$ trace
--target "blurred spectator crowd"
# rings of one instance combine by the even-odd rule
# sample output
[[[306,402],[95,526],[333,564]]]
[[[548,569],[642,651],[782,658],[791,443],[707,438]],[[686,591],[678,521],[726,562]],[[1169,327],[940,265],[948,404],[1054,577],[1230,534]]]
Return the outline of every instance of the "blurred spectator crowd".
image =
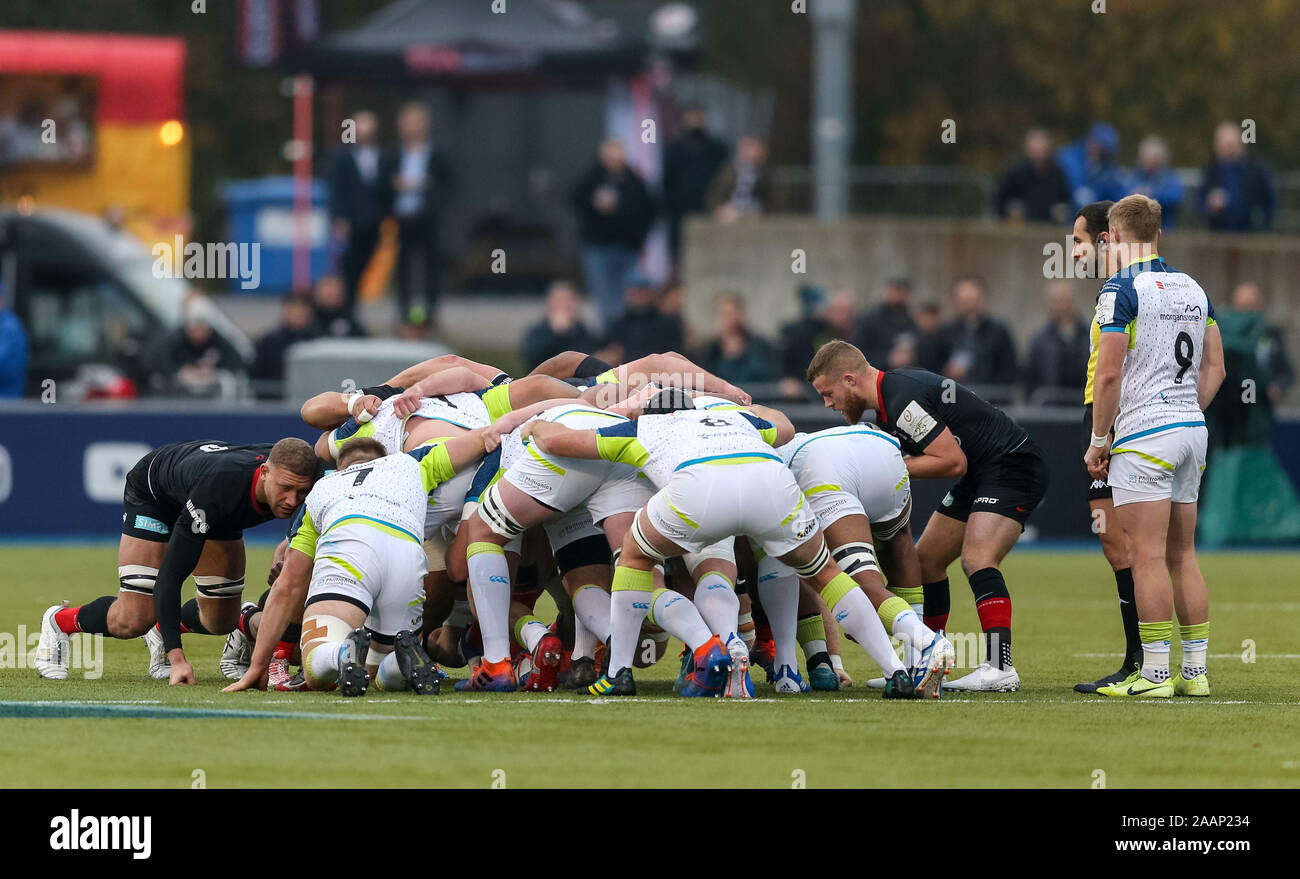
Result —
[[[998,183],[995,199],[997,213],[1001,217],[1019,221],[1065,222],[1074,211],[1097,200],[1116,200],[1128,194],[1145,194],[1159,201],[1163,209],[1163,227],[1167,232],[1177,224],[1185,194],[1183,183],[1171,165],[1170,149],[1161,137],[1149,134],[1140,141],[1132,167],[1121,167],[1120,135],[1112,124],[1098,123],[1082,138],[1055,151],[1051,135],[1042,128],[1031,129],[1024,138],[1024,156],[1009,168]],[[1210,230],[1237,232],[1265,231],[1272,227],[1277,198],[1272,171],[1265,162],[1247,155],[1247,131],[1236,123],[1223,121],[1214,131],[1212,158],[1202,169],[1200,186],[1194,194],[1194,209]]]

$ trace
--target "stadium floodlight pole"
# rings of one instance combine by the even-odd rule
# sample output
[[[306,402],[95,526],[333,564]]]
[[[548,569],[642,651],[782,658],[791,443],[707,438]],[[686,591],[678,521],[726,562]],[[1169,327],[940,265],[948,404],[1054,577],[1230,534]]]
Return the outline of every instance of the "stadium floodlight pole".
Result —
[[[813,95],[812,142],[813,150],[814,212],[819,219],[828,221],[842,218],[848,211],[848,171],[852,130],[851,105],[853,66],[853,38],[857,0],[812,0],[810,5],[813,27]]]
[[[313,94],[314,90],[313,77],[300,74],[293,77],[292,91],[293,97],[293,241],[292,286],[294,292],[309,290],[311,286],[310,269],[311,253],[312,169]]]

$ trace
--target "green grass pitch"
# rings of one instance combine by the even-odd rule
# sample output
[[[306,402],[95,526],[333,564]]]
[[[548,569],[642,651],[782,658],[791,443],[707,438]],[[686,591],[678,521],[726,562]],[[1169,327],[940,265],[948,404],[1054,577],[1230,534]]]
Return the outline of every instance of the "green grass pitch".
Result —
[[[628,700],[596,700],[570,694],[444,695],[434,698],[378,693],[347,701],[335,694],[220,693],[220,638],[187,636],[186,647],[200,680],[192,689],[149,680],[144,642],[106,641],[102,678],[86,681],[75,668],[67,682],[40,681],[32,669],[14,667],[19,625],[35,635],[43,609],[63,597],[82,604],[115,586],[113,546],[13,545],[0,546],[0,768],[0,786],[145,787],[386,786],[529,786],[990,787],[1235,787],[1300,785],[1299,646],[1294,638],[1300,556],[1280,553],[1203,555],[1202,562],[1211,590],[1211,699],[1129,703],[1073,694],[1072,684],[1114,669],[1121,644],[1112,577],[1100,553],[1013,552],[1004,567],[1015,605],[1015,658],[1024,686],[1017,694],[952,695],[938,702],[885,702],[863,685],[877,670],[860,648],[847,642],[845,664],[859,685],[840,693],[775,699],[769,686],[758,683],[759,699],[751,703],[676,699],[671,692],[676,644],[661,664],[637,674],[641,697]],[[978,631],[972,600],[954,567],[952,632]],[[253,584],[267,568],[269,548],[251,548],[248,571]]]

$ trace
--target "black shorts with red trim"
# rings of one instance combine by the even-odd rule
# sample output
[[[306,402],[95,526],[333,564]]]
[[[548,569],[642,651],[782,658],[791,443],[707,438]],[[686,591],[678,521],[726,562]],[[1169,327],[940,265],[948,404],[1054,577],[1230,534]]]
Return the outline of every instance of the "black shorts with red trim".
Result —
[[[1040,448],[1030,437],[1013,451],[1002,455],[973,472],[969,472],[954,485],[943,499],[937,512],[965,523],[970,514],[976,512],[991,512],[1014,520],[1023,527],[1029,517],[1045,496],[1050,480],[1048,466]]]

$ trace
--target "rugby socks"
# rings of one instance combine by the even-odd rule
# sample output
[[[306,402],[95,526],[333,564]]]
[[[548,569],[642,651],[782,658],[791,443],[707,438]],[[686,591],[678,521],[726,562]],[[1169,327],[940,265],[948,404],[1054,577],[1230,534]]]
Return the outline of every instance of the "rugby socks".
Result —
[[[840,572],[821,591],[821,596],[844,631],[862,646],[884,671],[886,678],[904,668],[875,610],[866,594],[847,573]]]
[[[757,640],[756,624],[752,612],[744,612],[739,615],[738,620],[737,633],[745,644],[747,648],[752,651]]]
[[[116,596],[103,596],[85,605],[75,608],[66,608],[56,612],[54,619],[56,624],[65,634],[81,633],[109,635],[107,617],[110,607],[117,600]]]
[[[575,616],[573,644],[571,650],[571,659],[588,658],[593,658],[598,643],[597,639],[583,623],[580,617]]]
[[[597,641],[606,641],[610,636],[611,602],[610,593],[595,585],[584,585],[573,594],[572,601],[576,618]],[[574,657],[593,655],[585,652],[579,653],[575,645]]]
[[[660,588],[653,591],[649,620],[683,642],[691,651],[696,651],[713,638],[713,633],[698,609],[692,602],[679,593],[665,588]]]
[[[825,623],[819,611],[799,618],[796,627],[796,638],[804,653],[810,669],[816,665],[829,662]],[[780,640],[777,636],[777,646],[780,651]],[[798,597],[796,592],[795,605],[797,609]],[[774,636],[778,635],[774,623]],[[771,615],[770,606],[764,601]]]
[[[483,643],[482,659],[486,662],[502,662],[510,657],[510,630],[509,621],[510,587],[509,569],[502,546],[489,542],[474,542],[467,547],[467,563],[469,574],[469,585],[472,590]]]
[[[724,645],[737,632],[740,603],[735,591],[733,582],[723,574],[715,571],[706,573],[698,579],[694,597],[694,602],[699,614],[712,632],[718,634]]]
[[[1208,647],[1209,625],[1208,619],[1205,623],[1189,625],[1180,625],[1180,636],[1182,643],[1182,660],[1181,673],[1183,678],[1189,680],[1201,674],[1205,674],[1207,669],[1206,662]]]
[[[760,602],[767,616],[775,649],[774,668],[778,669],[785,665],[797,672],[796,644],[805,641],[799,635],[800,631],[808,631],[811,639],[817,634],[798,619],[799,585],[794,575],[782,578],[765,580],[760,577],[757,587]],[[821,652],[826,651],[824,626],[819,626],[821,637]],[[807,618],[811,622],[821,623],[820,613]]]
[[[930,645],[935,636],[934,632],[924,625],[920,617],[901,597],[892,596],[881,604],[877,611],[880,621],[892,635],[903,643],[909,660],[909,666],[917,663],[911,659],[913,651],[919,656],[920,652]]]
[[[256,604],[249,603],[242,609],[237,626],[239,631],[251,640],[256,641],[256,628],[253,624],[253,617],[262,612],[262,607]],[[284,640],[289,640],[287,633]]]
[[[1151,682],[1159,683],[1169,679],[1169,656],[1173,627],[1172,620],[1155,622],[1139,622],[1139,628],[1143,652],[1142,677]],[[1208,624],[1205,633],[1208,641]]]
[[[318,684],[325,685],[336,681],[340,670],[338,662],[340,652],[344,642],[340,641],[325,641],[316,645],[304,659],[304,665],[309,674],[310,681],[314,686]]]
[[[892,587],[887,587],[889,591],[907,603],[912,610],[920,617],[924,614],[924,587]]]
[[[180,617],[183,632],[198,634],[212,634],[202,625],[197,601],[195,597],[182,605]]]
[[[534,615],[526,615],[519,618],[516,622],[514,628],[515,641],[531,654],[535,650],[538,643],[546,635],[550,633],[549,627]]]
[[[1125,657],[1126,661],[1142,651],[1142,642],[1139,632],[1139,624],[1135,596],[1134,582],[1131,568],[1114,571],[1117,588],[1121,615],[1126,641]]]
[[[654,572],[618,566],[614,573],[610,605],[609,677],[612,678],[625,668],[632,667],[636,649],[639,645],[641,625],[650,610],[651,596],[654,591]]]
[[[998,669],[1013,667],[1011,656],[1011,627],[1012,609],[1011,600],[1003,576],[997,567],[989,567],[974,572],[967,578],[975,598],[977,611],[986,641],[988,663]]]
[[[380,663],[374,679],[379,689],[387,691],[402,691],[408,688],[407,681],[401,673],[395,651],[387,654]]]
[[[923,585],[923,616],[925,625],[935,631],[947,629],[947,623],[950,610],[950,589],[948,577],[944,577],[940,580]]]

